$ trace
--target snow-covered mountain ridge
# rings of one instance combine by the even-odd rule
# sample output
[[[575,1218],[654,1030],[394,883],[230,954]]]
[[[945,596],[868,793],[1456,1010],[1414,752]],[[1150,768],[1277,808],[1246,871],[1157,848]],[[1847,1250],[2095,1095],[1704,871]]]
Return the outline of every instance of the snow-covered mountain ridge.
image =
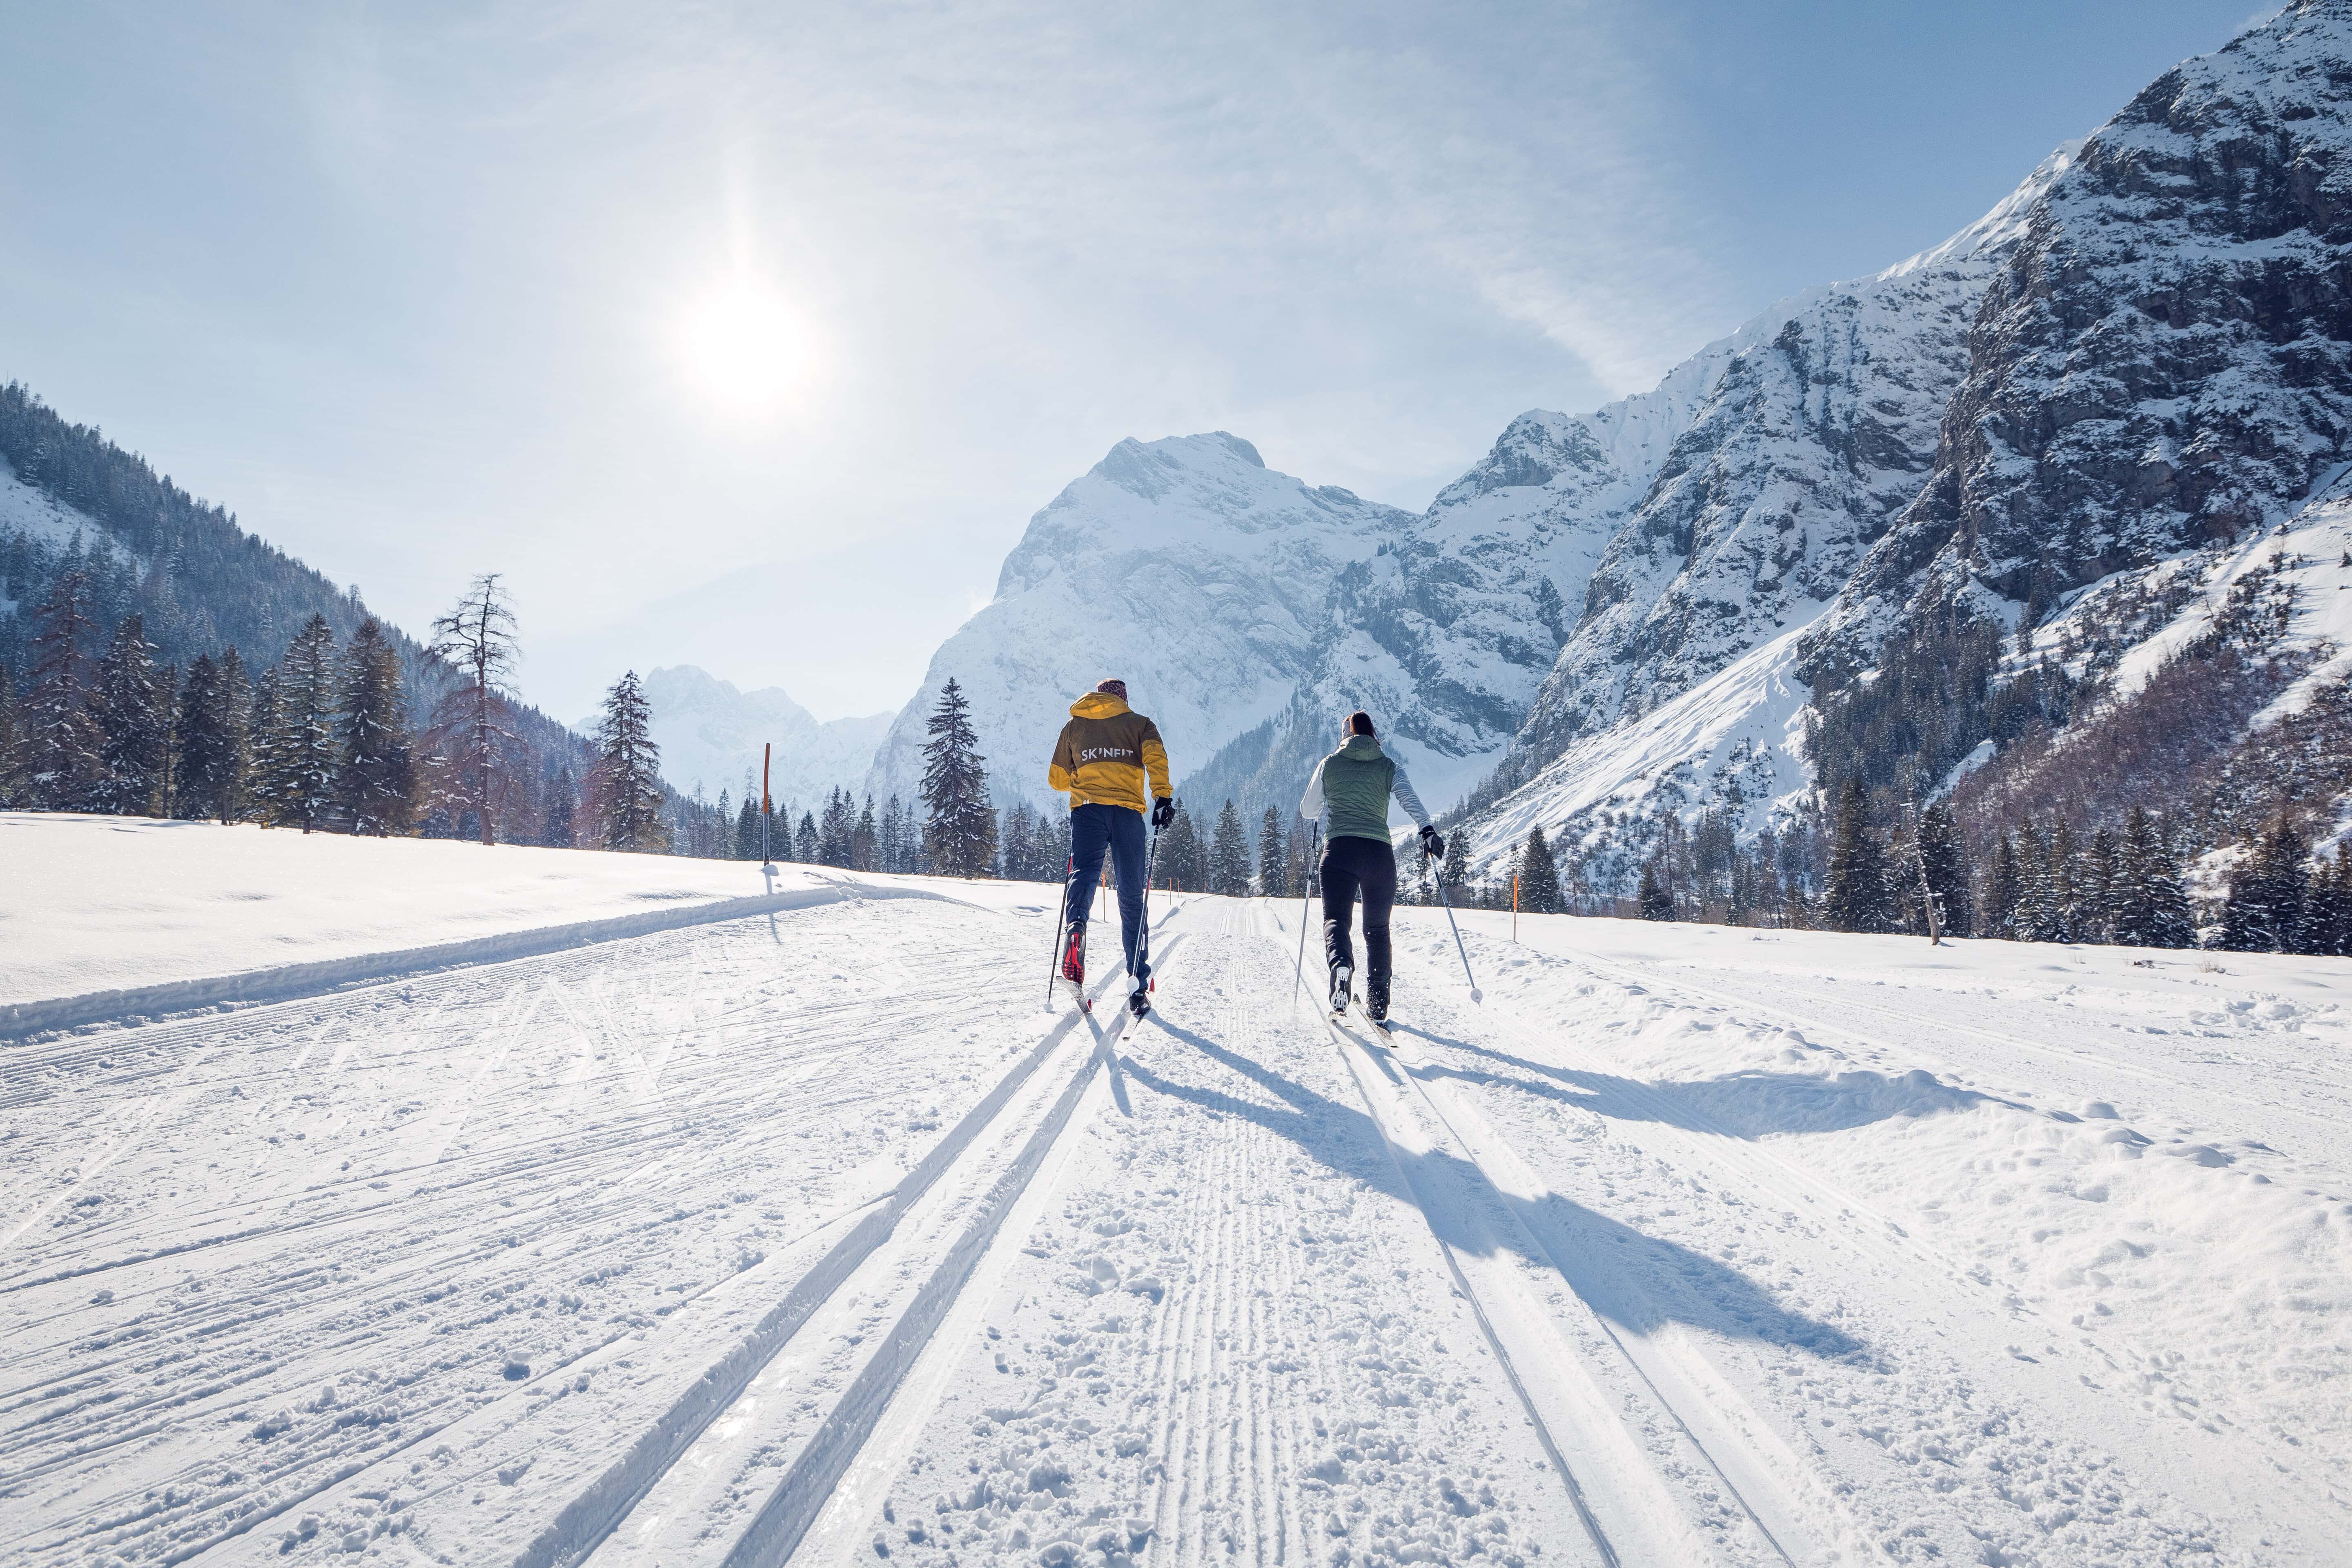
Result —
[[[1814,787],[1806,734],[1823,694],[1866,673],[1891,633],[1966,618],[2042,621],[2105,577],[2144,571],[2287,520],[2343,452],[2352,423],[2352,0],[2306,0],[2157,80],[2105,127],[2054,152],[2000,205],[1943,243],[1874,275],[1792,295],[1677,366],[1654,389],[1582,416],[1530,410],[1419,517],[1268,471],[1246,443],[1223,434],[1123,444],[1039,514],[1003,567],[996,600],[947,642],[875,763],[876,790],[912,787],[927,714],[949,675],[968,687],[1000,802],[1041,799],[1045,754],[1070,697],[1118,673],[1167,731],[1180,785],[1197,806],[1285,805],[1347,709],[1370,708],[1434,805],[1468,797],[1474,853],[1490,865],[1538,823],[1636,869],[1646,821],[1723,806],[1752,833]],[[1933,784],[1985,736],[1924,742],[1916,764]]]
[[[1738,355],[1607,548],[1579,622],[1472,837],[1490,865],[1538,822],[1609,863],[1594,881],[1626,890],[1658,815],[1729,805],[1751,831],[1813,786],[1804,712],[1872,668],[1889,636],[1927,637],[1971,620],[2038,623],[2107,579],[2152,604],[2171,564],[2194,555],[2193,577],[2219,573],[2240,540],[2291,521],[2345,456],[2352,403],[2352,3],[2308,0],[2166,74],[2083,142],[2060,151],[1988,218],[1938,249],[1794,312],[1769,350]],[[1729,704],[1700,728],[1749,739],[1764,755],[1659,757],[1643,716],[1680,701]],[[1790,715],[1784,689],[1708,685],[1708,677],[1769,643],[1808,702]],[[1930,734],[1893,763],[1932,784],[1986,737]],[[2103,637],[2165,637],[2171,610]]]
[[[832,789],[861,787],[874,751],[894,716],[885,713],[821,721],[778,687],[745,691],[692,665],[653,668],[643,678],[643,689],[652,710],[652,737],[661,748],[662,776],[677,790],[714,800],[723,789],[740,801],[748,780],[756,794],[763,743],[773,747],[770,793],[778,808],[820,809]],[[592,715],[574,725],[583,734],[595,734],[598,720]]]

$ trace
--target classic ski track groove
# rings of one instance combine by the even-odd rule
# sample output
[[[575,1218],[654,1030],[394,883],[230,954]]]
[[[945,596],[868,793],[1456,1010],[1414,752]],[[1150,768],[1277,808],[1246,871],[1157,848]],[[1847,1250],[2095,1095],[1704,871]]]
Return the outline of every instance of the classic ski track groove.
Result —
[[[1047,1163],[1102,1065],[1139,1019],[1122,1005],[1119,1026],[1107,1038],[1093,1027],[1092,1008],[1074,1004],[1046,1038],[940,1144],[861,1237],[849,1237],[816,1272],[829,1276],[792,1322],[729,1383],[723,1396],[697,1391],[698,1419],[689,1433],[666,1418],[638,1442],[641,1449],[656,1435],[669,1452],[654,1471],[595,1489],[594,1519],[552,1524],[518,1560],[518,1568],[551,1568],[604,1559],[612,1549],[636,1555],[621,1532],[634,1512],[650,1503],[712,1424],[733,1408],[799,1330],[832,1303],[895,1295],[885,1274],[906,1260],[881,1255],[898,1222],[936,1189],[943,1205],[961,1200],[963,1183],[940,1181],[954,1169],[977,1163],[985,1170],[1009,1143],[1020,1145],[979,1197],[976,1214],[957,1223],[955,1237],[889,1323],[857,1336],[879,1341],[814,1426],[797,1438],[795,1455],[750,1520],[730,1521],[736,1537],[722,1559],[731,1568],[788,1563],[867,1441],[888,1420],[905,1378],[989,1253],[1002,1244],[1003,1222]],[[1045,1065],[1081,1023],[1096,1035],[1095,1042],[1057,1091],[1037,1093],[1046,1107],[1031,1123],[1015,1125],[1026,1080]],[[1086,1001],[1098,1001],[1124,970],[1108,970],[1087,987]],[[664,1521],[656,1515],[640,1527],[646,1533]],[[636,1468],[625,1459],[607,1475]]]
[[[1922,1030],[1968,1036],[2013,1048],[2163,1086],[2194,1100],[2210,1097],[2266,1114],[2281,1111],[2332,1129],[2341,1118],[2331,1112],[2310,1111],[2283,1100],[2263,1101],[2216,1084],[2201,1083],[2116,1058],[2103,1058],[2003,1031],[1953,1021],[1855,997],[1814,992],[1780,984],[1781,994],[1819,1003],[1831,1009],[1850,1008],[1877,1014]],[[1671,987],[1730,1006],[1766,1012],[1793,1022],[1807,1032],[1835,1033],[1874,1053],[1881,1047],[1853,1028],[1832,1022],[1826,1015],[1803,1016],[1784,1005],[1713,989],[1701,983],[1579,952],[1566,958],[1595,971],[1648,986]],[[1961,1066],[1948,1056],[1936,1058],[1949,1068]]]
[[[1695,1167],[1711,1170],[1724,1185],[1746,1185],[1791,1207],[1829,1204],[1871,1224],[1846,1227],[1840,1235],[1913,1282],[1926,1300],[1959,1287],[1985,1298],[1990,1311],[2011,1320],[2033,1320],[2047,1327],[2043,1313],[1998,1280],[1979,1279],[1966,1262],[1923,1240],[1869,1202],[1832,1179],[1780,1155],[1767,1145],[1713,1125],[1687,1107],[1673,1108],[1639,1080],[1627,1079],[1622,1093],[1653,1110],[1654,1119],[1635,1128],[1620,1128],[1616,1134],[1637,1146],[1672,1149]],[[1879,1047],[1850,1027],[1679,978],[1578,953],[1561,956],[1606,981],[1717,1003],[1727,1008],[1774,1015],[1813,1035],[1837,1036],[1871,1056]],[[1853,999],[1792,991],[1825,1004],[1849,1004],[1927,1029],[1943,1028],[2165,1082],[2189,1095],[2202,1092],[2199,1086],[2156,1072],[2082,1056],[2060,1047],[2042,1047],[2004,1033],[1942,1021]],[[2087,1322],[2071,1325],[2066,1332],[2116,1368],[2118,1352],[2138,1363],[2159,1363],[2165,1347],[2116,1329]],[[1505,1016],[1496,1020],[1499,1032],[1517,1043],[1530,1040],[1526,1029]],[[2240,1440],[2271,1446],[2274,1434],[2251,1426],[2241,1428]],[[2291,1467],[2281,1463],[2277,1484],[2303,1489],[2306,1484]],[[1580,1052],[1592,1069],[1618,1075],[1620,1067]],[[1676,1115],[1703,1123],[1704,1131],[1677,1125]],[[1570,1043],[1563,1034],[1546,1037],[1554,1051]],[[1934,1058],[1948,1069],[1966,1070],[1947,1056]],[[2130,1407],[2120,1406],[2115,1418],[2131,1419]],[[2175,1367],[2168,1374],[2179,1384],[2186,1375]]]
[[[1638,1568],[1650,1562],[1690,1561],[1679,1549],[1696,1545],[1696,1542],[1675,1542],[1659,1555],[1638,1521],[1644,1510],[1638,1503],[1620,1511],[1631,1489],[1622,1483],[1629,1456],[1621,1450],[1614,1465],[1594,1462],[1585,1448],[1572,1463],[1561,1447],[1563,1437],[1590,1423],[1601,1428],[1603,1444],[1619,1435],[1609,1429],[1614,1422],[1591,1399],[1566,1422],[1556,1400],[1540,1399],[1530,1383],[1546,1359],[1542,1351],[1552,1348],[1564,1363],[1575,1361],[1576,1353],[1562,1335],[1556,1347],[1517,1346],[1518,1354],[1498,1328],[1492,1301],[1470,1279],[1460,1257],[1428,1213],[1429,1196],[1411,1173],[1414,1162],[1392,1115],[1384,1112],[1344,1031],[1324,1004],[1317,1007],[1397,1172],[1402,1188],[1420,1210],[1455,1289],[1467,1302],[1496,1362],[1567,1493],[1597,1561],[1606,1568]],[[1597,1496],[1600,1506],[1617,1515],[1606,1527],[1593,1510]],[[1590,1470],[1598,1492],[1588,1487],[1580,1468]],[[1621,1555],[1619,1537],[1638,1555]],[[1544,1303],[1520,1303],[1549,1315]],[[1602,1470],[1618,1471],[1604,1487]]]
[[[222,1047],[247,1054],[290,1049],[290,1064],[239,1081],[301,1080],[320,1047],[340,1033],[342,1041],[330,1060],[310,1066],[310,1075],[335,1069],[388,991],[413,988],[431,1000],[421,1022],[408,1021],[391,1040],[365,1039],[372,1062],[389,1053],[430,1057],[434,1047],[402,1051],[405,1040],[435,1037],[434,1024],[453,1014],[473,1014],[484,1046],[484,1065],[459,1094],[437,1109],[453,1131],[478,1110],[477,1102],[514,1038],[571,984],[601,984],[614,943],[594,949],[534,955],[192,1019],[166,1022],[99,1037],[68,1037],[14,1048],[60,1072],[124,1056],[131,1046],[181,1059],[113,1080],[128,1090],[113,1110],[136,1123],[103,1157],[117,1161],[189,1095],[184,1079]],[[550,1161],[532,1157],[532,1143],[451,1156],[443,1138],[439,1158],[366,1173],[368,1185],[397,1185],[383,1201],[316,1219],[272,1220],[301,1204],[360,1184],[361,1178],[271,1193],[196,1216],[228,1215],[230,1230],[189,1243],[94,1259],[0,1284],[0,1294],[240,1239],[293,1237],[312,1252],[274,1255],[268,1276],[229,1299],[174,1320],[174,1332],[199,1342],[272,1322],[279,1332],[318,1337],[347,1305],[340,1297],[288,1293],[284,1287],[332,1265],[314,1250],[333,1238],[367,1231],[377,1217],[426,1194],[443,1198],[527,1173],[540,1193],[528,1206],[542,1205],[597,1172],[594,1154]],[[65,1378],[15,1384],[0,1394],[0,1468],[23,1481],[158,1434],[171,1412],[224,1397],[275,1404],[291,1391],[268,1387],[279,1374],[268,1360],[229,1380],[133,1399],[70,1397],[154,1354],[152,1343],[132,1337],[121,1358],[77,1363]],[[310,1479],[265,1507],[224,1521],[227,1527],[174,1546],[160,1559],[173,1563],[202,1555],[431,1440],[481,1411],[460,1401],[439,1410],[417,1410],[393,1447],[322,1453],[303,1463]],[[893,1034],[970,1023],[988,1016],[980,982],[992,967],[986,946],[942,949],[951,988]],[[458,1263],[499,1250],[487,1237],[461,1237],[456,1255],[427,1249],[371,1271],[371,1288],[429,1286]],[[643,1078],[656,1070],[683,1030],[704,1019],[684,1015],[630,1049],[631,1061],[578,1078],[572,1088]],[[871,1002],[816,1005],[799,1013],[825,1027],[822,1038],[789,1059],[838,1053],[837,1046],[872,1036],[856,1025],[874,1013]],[[191,1511],[184,1505],[160,1515],[131,1496],[94,1500],[89,1522],[100,1529],[162,1522]],[[535,1373],[483,1410],[505,1407],[609,1347],[626,1331],[618,1331]],[[593,1213],[577,1224],[547,1234],[541,1246],[562,1264],[581,1256],[603,1215]],[[639,1172],[665,1163],[690,1140],[676,1131],[629,1148]],[[56,1423],[86,1413],[96,1416],[87,1439],[54,1448]],[[626,938],[625,942],[704,942],[709,927]],[[822,1216],[801,1235],[814,1235],[877,1205],[867,1202]],[[45,1536],[17,1541],[10,1550],[64,1550],[77,1538]],[[677,1120],[654,1108],[614,1120],[623,1129]],[[201,1458],[155,1484],[187,1483],[210,1461]],[[9,1455],[49,1447],[37,1465],[10,1465]],[[297,1020],[312,1025],[299,1047],[282,1038]],[[602,1030],[583,1017],[581,1031],[614,1040],[627,1031]],[[112,1226],[94,1224],[78,1237],[86,1247]],[[451,1178],[417,1184],[389,1178],[427,1173]],[[56,1141],[70,1141],[86,1124],[56,1131]],[[86,1166],[68,1196],[99,1173]],[[773,988],[762,983],[730,994],[736,997]],[[600,996],[591,1006],[609,1021],[609,1003]],[[221,1506],[213,1499],[194,1506],[199,1515]],[[304,1008],[327,1010],[323,1018],[299,1015]],[[133,1087],[159,1076],[162,1089]],[[694,1114],[707,1119],[714,1108],[706,1101]],[[764,1089],[734,1097],[749,1102]]]
[[[1686,1342],[1631,1344],[1583,1298],[1540,1206],[1513,1190],[1528,1184],[1498,1177],[1494,1166],[1499,1157],[1526,1164],[1490,1127],[1466,1137],[1462,1129],[1475,1116],[1457,1105],[1450,1115],[1421,1075],[1352,999],[1350,1022],[1360,1016],[1370,1037],[1357,1034],[1325,1006],[1318,1006],[1409,1190],[1425,1205],[1428,1197],[1408,1173],[1411,1138],[1404,1138],[1365,1069],[1399,1089],[1409,1088],[1484,1186],[1483,1198],[1505,1214],[1589,1318],[1589,1327],[1611,1345],[1690,1449],[1731,1498],[1775,1559],[1789,1565],[1818,1560],[1821,1552],[1800,1520],[1802,1513],[1828,1516],[1843,1545],[1863,1543],[1864,1535],[1835,1500],[1835,1488],[1778,1439],[1759,1440],[1752,1433],[1771,1430],[1696,1348]],[[1481,1298],[1487,1285],[1475,1284],[1433,1221],[1432,1233],[1542,1439],[1599,1551],[1611,1564],[1622,1561],[1617,1549],[1551,1429],[1558,1415],[1547,1417],[1495,1323],[1500,1313]],[[1500,1276],[1522,1306],[1539,1317],[1553,1317],[1559,1309],[1538,1299],[1522,1278],[1506,1270],[1478,1270],[1482,1282]],[[1707,1413],[1705,1397],[1734,1401],[1748,1432],[1731,1431]],[[1642,1552],[1636,1543],[1632,1562],[1671,1561],[1654,1553],[1688,1548],[1661,1542]],[[1558,1349],[1565,1355],[1580,1354],[1563,1334]],[[1600,1506],[1606,1510],[1612,1500],[1603,1489]],[[1668,1390],[1687,1380],[1701,1387]]]

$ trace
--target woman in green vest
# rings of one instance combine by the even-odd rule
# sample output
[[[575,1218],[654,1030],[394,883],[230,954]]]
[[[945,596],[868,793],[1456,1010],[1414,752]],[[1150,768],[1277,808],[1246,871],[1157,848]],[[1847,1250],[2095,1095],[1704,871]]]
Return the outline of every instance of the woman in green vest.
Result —
[[[1341,747],[1318,763],[1301,803],[1299,815],[1320,822],[1324,845],[1318,866],[1324,906],[1324,931],[1332,1012],[1343,1013],[1350,1001],[1354,957],[1349,931],[1356,898],[1362,896],[1368,964],[1367,1011],[1374,1023],[1386,1024],[1391,984],[1390,920],[1395,896],[1397,870],[1388,821],[1392,798],[1419,826],[1421,845],[1431,857],[1443,859],[1445,846],[1401,766],[1381,748],[1370,715],[1360,710],[1347,717]]]

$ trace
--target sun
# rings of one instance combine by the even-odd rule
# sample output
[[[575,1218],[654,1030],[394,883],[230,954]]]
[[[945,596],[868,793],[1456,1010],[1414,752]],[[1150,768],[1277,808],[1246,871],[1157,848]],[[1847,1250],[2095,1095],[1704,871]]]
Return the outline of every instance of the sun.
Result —
[[[786,412],[811,384],[815,371],[815,345],[805,318],[784,296],[754,281],[736,280],[716,287],[688,302],[676,322],[676,347],[687,378],[703,395],[723,410],[748,417]]]

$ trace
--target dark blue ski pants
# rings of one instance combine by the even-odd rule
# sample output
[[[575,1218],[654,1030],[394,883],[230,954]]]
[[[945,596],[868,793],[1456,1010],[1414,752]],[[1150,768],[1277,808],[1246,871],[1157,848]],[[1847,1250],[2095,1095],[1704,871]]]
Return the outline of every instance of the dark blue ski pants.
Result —
[[[1089,916],[1107,850],[1112,862],[1122,928],[1123,951],[1128,971],[1139,984],[1148,976],[1148,961],[1140,955],[1145,910],[1146,829],[1143,813],[1125,807],[1091,803],[1076,806],[1071,813],[1073,862],[1066,900],[1066,921],[1083,925]]]

